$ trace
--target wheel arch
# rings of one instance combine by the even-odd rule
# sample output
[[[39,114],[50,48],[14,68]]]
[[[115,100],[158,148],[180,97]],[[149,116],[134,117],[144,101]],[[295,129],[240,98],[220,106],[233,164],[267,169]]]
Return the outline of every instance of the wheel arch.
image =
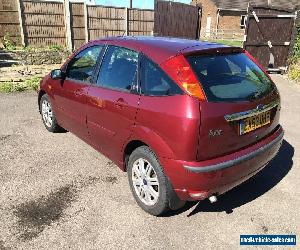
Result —
[[[45,92],[43,89],[41,89],[38,94],[38,102],[39,112],[41,112],[40,107],[40,101],[42,97],[42,96],[46,94],[46,90]]]
[[[128,142],[123,151],[124,172],[125,171],[127,170],[127,165],[129,158],[129,157],[134,150],[139,147],[144,146],[150,146],[146,144],[146,143],[141,140],[132,140]]]
[[[161,157],[173,158],[174,157],[174,153],[173,151],[160,135],[159,135],[154,131],[146,127],[140,126],[136,126],[133,131],[133,136],[124,144],[123,151],[123,159],[122,157],[123,164],[122,168],[125,172],[126,170],[129,156],[137,147],[144,146],[148,146],[156,155],[158,159]]]

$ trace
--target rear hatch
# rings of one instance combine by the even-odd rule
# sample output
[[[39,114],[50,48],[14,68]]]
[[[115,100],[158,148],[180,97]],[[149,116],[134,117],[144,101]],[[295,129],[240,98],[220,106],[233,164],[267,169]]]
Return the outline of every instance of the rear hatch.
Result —
[[[185,56],[197,76],[203,90],[206,96],[207,102],[201,101],[199,106],[201,117],[200,136],[197,153],[197,159],[202,160],[209,159],[231,153],[253,144],[260,140],[275,130],[279,122],[279,112],[280,106],[279,99],[279,95],[275,85],[266,73],[254,61],[254,60],[240,49],[227,47],[205,51],[207,53],[199,52],[190,52]]]

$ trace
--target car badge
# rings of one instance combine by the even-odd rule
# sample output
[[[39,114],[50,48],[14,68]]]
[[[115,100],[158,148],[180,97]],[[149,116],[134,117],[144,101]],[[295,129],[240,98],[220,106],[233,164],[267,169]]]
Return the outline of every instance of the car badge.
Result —
[[[264,106],[265,105],[260,104],[255,108],[258,110],[262,110]]]

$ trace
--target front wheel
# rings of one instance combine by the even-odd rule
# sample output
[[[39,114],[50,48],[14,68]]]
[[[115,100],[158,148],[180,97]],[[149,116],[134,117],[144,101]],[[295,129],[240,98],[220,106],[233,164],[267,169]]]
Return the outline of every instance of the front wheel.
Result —
[[[132,193],[136,201],[141,208],[148,213],[156,216],[161,215],[168,211],[171,208],[170,204],[174,201],[173,197],[176,195],[168,179],[165,175],[162,167],[153,151],[149,147],[145,146],[141,146],[133,151],[129,158],[127,168],[129,183]]]
[[[61,127],[58,124],[50,102],[49,98],[47,94],[45,94],[41,97],[40,102],[40,111],[42,118],[43,123],[48,131],[53,132],[65,132],[65,130]]]

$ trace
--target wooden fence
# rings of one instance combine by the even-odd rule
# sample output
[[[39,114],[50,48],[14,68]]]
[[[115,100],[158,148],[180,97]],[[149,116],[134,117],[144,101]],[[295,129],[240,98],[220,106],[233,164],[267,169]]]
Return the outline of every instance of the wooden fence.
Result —
[[[153,35],[154,21],[154,11],[149,9],[136,9],[132,8],[134,9],[128,9],[128,16],[127,14],[128,20],[128,35]]]
[[[80,47],[88,38],[86,40],[85,27],[85,12],[84,5],[80,3],[71,3],[70,6],[70,25],[73,47],[76,48]]]
[[[296,9],[288,9],[270,6],[250,5],[248,8],[247,21],[244,48],[250,52],[268,71],[286,71],[288,67],[288,59],[295,40],[295,25],[298,21]]]
[[[31,44],[37,46],[49,45],[54,44],[65,45],[66,39],[65,24],[64,11],[64,7],[63,3],[48,2],[44,2],[22,1],[21,4],[22,15],[24,35],[25,44]]]
[[[171,1],[159,0],[155,0],[155,5],[154,7],[155,11],[154,34],[158,36],[167,36],[184,38],[195,39],[199,39],[199,33],[201,25],[201,7]]]
[[[147,9],[126,8],[94,5],[87,5],[84,3],[74,3],[70,0],[60,1],[46,1],[48,2],[33,0],[0,0],[0,39],[7,34],[15,40],[18,39],[23,45],[38,46],[56,45],[67,46],[71,49],[77,48],[87,41],[108,36],[137,35],[150,35],[153,33],[154,19],[154,11]]]
[[[5,33],[9,34],[11,38],[15,40],[20,37],[20,33],[19,12],[19,7],[17,3],[17,1],[11,0],[0,0],[0,38],[4,36]]]

